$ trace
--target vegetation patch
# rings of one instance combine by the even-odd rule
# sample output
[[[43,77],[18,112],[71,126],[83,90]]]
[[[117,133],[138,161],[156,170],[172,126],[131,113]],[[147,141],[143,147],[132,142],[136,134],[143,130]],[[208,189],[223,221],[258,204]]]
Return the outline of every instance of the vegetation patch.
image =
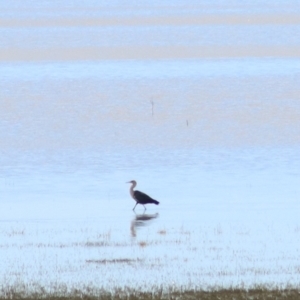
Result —
[[[137,262],[143,261],[139,259],[134,260],[136,259],[120,258],[122,259],[110,259],[94,260],[86,260],[87,263],[91,263],[104,264],[108,264],[113,263],[111,264],[122,263],[129,263],[127,264]]]
[[[25,286],[25,285],[6,288],[2,287],[0,291],[0,300],[5,299],[16,299],[33,300],[37,299],[54,300],[77,300],[81,299],[92,300],[118,300],[116,299],[137,300],[139,299],[146,300],[154,299],[152,300],[171,300],[175,299],[180,300],[190,300],[194,299],[209,300],[265,300],[269,299],[300,300],[300,288],[286,288],[282,289],[276,288],[266,288],[262,287],[249,289],[238,289],[231,288],[227,289],[205,290],[174,288],[175,287],[164,288],[161,286],[154,287],[149,291],[144,291],[128,287],[122,288],[116,288],[113,290],[107,290],[103,288],[93,288],[87,287],[82,290],[76,288],[70,289],[66,286],[62,286],[54,291],[49,292],[45,288],[37,286],[35,292],[27,292]]]

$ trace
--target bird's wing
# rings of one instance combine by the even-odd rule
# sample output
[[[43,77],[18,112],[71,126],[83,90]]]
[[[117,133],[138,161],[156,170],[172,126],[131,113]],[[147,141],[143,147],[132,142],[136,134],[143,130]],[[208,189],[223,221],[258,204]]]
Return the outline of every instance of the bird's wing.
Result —
[[[153,199],[151,197],[144,193],[136,190],[135,192],[134,190],[134,195],[138,203],[142,203],[140,204],[146,203],[153,201]]]

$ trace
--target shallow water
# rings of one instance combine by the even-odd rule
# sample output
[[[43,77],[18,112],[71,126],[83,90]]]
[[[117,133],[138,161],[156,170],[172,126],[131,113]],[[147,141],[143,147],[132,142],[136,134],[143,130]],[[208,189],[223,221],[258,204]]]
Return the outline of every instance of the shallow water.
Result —
[[[148,289],[156,284],[206,288],[210,286],[295,285],[299,283],[299,258],[300,101],[300,43],[300,13],[294,2],[266,1],[264,5],[254,2],[172,2],[122,6],[111,2],[100,5],[94,2],[33,2],[29,6],[17,1],[1,4],[0,39],[0,141],[1,145],[0,202],[0,274],[2,286],[39,283],[50,290],[64,284],[68,287],[101,286],[108,288],[125,285]],[[130,198],[128,180],[137,179],[138,188],[160,201],[160,206],[137,207],[133,213],[134,201]]]

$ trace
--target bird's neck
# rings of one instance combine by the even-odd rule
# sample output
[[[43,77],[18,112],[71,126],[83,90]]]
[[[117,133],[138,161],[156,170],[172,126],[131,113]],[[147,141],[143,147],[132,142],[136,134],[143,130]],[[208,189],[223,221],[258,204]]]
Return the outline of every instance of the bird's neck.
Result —
[[[133,190],[135,186],[135,184],[133,183],[130,188],[130,191],[131,197],[135,199],[134,194],[134,190]]]

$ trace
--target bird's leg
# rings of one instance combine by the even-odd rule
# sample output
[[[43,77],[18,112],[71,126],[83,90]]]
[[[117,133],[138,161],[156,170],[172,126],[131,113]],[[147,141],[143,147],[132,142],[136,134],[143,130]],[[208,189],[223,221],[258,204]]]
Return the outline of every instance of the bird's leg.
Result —
[[[143,204],[144,208],[144,212],[146,209],[145,204],[144,206]]]
[[[138,203],[137,201],[133,209],[134,212],[136,206]]]

